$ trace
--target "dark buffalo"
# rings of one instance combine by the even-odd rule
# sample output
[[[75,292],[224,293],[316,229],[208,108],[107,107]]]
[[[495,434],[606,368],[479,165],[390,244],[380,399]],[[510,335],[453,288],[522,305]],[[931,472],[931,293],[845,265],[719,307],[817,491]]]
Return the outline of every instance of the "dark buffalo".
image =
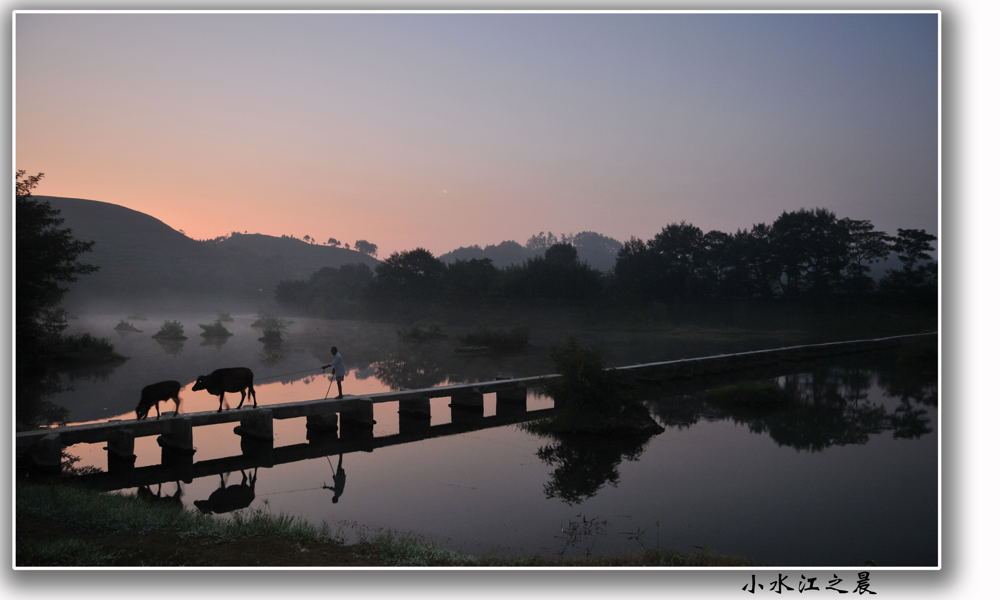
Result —
[[[245,401],[248,391],[253,400],[253,406],[257,407],[255,391],[253,385],[253,373],[250,369],[242,367],[217,369],[207,376],[199,376],[191,391],[205,390],[212,394],[219,396],[219,411],[221,412],[225,392],[241,392],[241,401],[237,408],[241,408]]]
[[[145,386],[141,392],[141,397],[136,409],[136,416],[138,421],[147,417],[149,409],[155,406],[158,420],[160,417],[159,402],[172,399],[175,403],[175,415],[179,409],[180,402],[179,393],[181,386],[180,382],[172,380],[167,380]]]

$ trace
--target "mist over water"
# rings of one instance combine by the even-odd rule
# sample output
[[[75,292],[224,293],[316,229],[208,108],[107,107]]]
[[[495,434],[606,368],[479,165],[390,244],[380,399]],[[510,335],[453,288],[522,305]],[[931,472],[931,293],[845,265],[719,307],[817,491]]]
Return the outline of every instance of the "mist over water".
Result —
[[[774,564],[801,565],[861,564],[868,559],[879,565],[933,565],[937,559],[937,392],[934,365],[895,350],[832,359],[821,364],[757,374],[746,382],[682,381],[644,387],[639,392],[651,416],[665,431],[628,439],[600,439],[545,434],[528,425],[487,426],[451,435],[440,435],[453,419],[447,398],[433,399],[427,439],[402,440],[397,403],[375,404],[374,437],[400,439],[399,444],[214,475],[121,489],[118,493],[167,497],[192,509],[220,506],[222,519],[236,511],[260,509],[299,516],[317,525],[326,523],[348,541],[386,529],[411,533],[461,552],[508,555],[585,556],[660,548],[687,551],[700,547]],[[419,344],[402,341],[393,324],[294,318],[280,349],[263,347],[253,314],[235,314],[226,327],[234,334],[219,343],[202,340],[197,323],[212,323],[212,315],[158,315],[130,321],[143,332],[113,334],[118,351],[131,357],[117,368],[72,379],[74,389],[52,398],[70,408],[70,421],[130,418],[142,384],[173,377],[183,382],[181,413],[217,409],[214,396],[189,390],[195,376],[223,366],[248,366],[254,370],[259,405],[323,398],[332,384],[317,368],[328,361],[330,344],[338,344],[348,365],[344,394],[359,394],[552,371],[543,343],[551,333],[534,330],[530,348],[514,355],[463,356],[454,352],[454,338]],[[678,335],[606,335],[602,345],[617,363],[652,360],[655,354],[694,355],[735,349],[723,332],[705,346],[685,344]],[[241,456],[241,445],[231,423],[195,428],[196,462]],[[307,443],[305,418],[274,421],[274,448]],[[179,347],[160,344],[150,336],[167,318],[181,320],[188,338]],[[106,469],[107,458],[101,444],[80,444],[67,449],[85,465]],[[739,402],[743,390],[763,390],[793,400],[761,409]],[[160,450],[152,436],[136,439],[137,468],[160,464]],[[112,331],[120,315],[80,318],[73,327]],[[553,402],[535,389],[528,397],[528,411],[549,409]],[[485,422],[498,413],[494,394],[485,395]],[[765,339],[741,339],[738,344],[762,347],[782,345]],[[244,495],[235,509],[221,500]],[[227,404],[235,408],[240,394],[227,394]]]

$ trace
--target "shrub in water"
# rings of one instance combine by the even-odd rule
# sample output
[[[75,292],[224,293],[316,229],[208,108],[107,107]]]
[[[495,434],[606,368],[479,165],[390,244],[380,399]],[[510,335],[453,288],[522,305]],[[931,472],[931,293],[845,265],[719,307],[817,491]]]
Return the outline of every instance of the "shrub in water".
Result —
[[[227,337],[233,334],[225,328],[220,321],[217,321],[210,325],[199,324],[203,331],[201,335],[208,338],[214,338]]]
[[[159,339],[172,340],[182,340],[188,338],[184,335],[183,326],[179,321],[174,321],[167,320],[163,324],[158,332],[151,337]]]

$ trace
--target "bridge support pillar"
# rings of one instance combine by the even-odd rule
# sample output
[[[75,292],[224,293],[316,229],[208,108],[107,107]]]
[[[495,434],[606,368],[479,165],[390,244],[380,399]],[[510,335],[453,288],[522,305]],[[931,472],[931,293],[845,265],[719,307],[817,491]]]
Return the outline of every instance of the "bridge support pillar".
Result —
[[[241,452],[244,457],[251,459],[259,466],[270,468],[274,466],[273,447],[272,440],[243,436],[240,443]]]
[[[161,449],[161,462],[168,466],[179,466],[192,463],[194,452],[191,420],[184,418],[175,418],[166,421],[167,431],[157,437],[157,442]]]
[[[335,412],[329,412],[320,414],[308,415],[306,423],[307,431],[307,437],[329,435],[336,436],[338,432],[338,414]]]
[[[518,415],[527,412],[527,387],[519,387],[514,389],[497,391],[496,396],[496,416]]]
[[[245,440],[250,439],[270,443],[273,439],[273,422],[272,411],[269,409],[256,409],[248,412],[241,416],[240,425],[234,428],[234,432],[239,435]]]
[[[411,433],[423,431],[430,427],[431,419],[431,407],[429,398],[419,398],[415,399],[400,400],[399,404],[399,433]]]
[[[371,439],[373,435],[374,417],[373,404],[370,399],[356,399],[343,407],[340,414],[341,422],[341,438],[346,440]]]
[[[50,433],[33,444],[30,448],[28,453],[29,461],[29,468],[33,471],[47,475],[59,474],[61,470],[62,445],[59,434]]]
[[[112,432],[109,436],[107,444],[104,448],[107,452],[108,468],[108,473],[116,473],[127,472],[133,469],[136,460],[136,456],[134,452],[134,433],[129,429],[121,429]]]
[[[451,397],[451,421],[454,423],[466,424],[473,423],[482,419],[484,410],[483,401],[483,394],[472,391],[464,391],[457,393]]]

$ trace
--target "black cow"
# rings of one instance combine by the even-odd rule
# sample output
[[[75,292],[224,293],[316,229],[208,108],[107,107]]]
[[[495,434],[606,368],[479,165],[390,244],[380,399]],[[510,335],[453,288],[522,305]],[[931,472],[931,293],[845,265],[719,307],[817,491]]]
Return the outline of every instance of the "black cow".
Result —
[[[219,396],[219,412],[221,412],[225,392],[241,392],[241,402],[237,408],[241,408],[245,401],[248,391],[253,400],[254,407],[257,407],[255,391],[253,385],[253,373],[249,368],[237,367],[218,369],[206,376],[199,376],[191,391],[205,390],[212,394]]]
[[[161,418],[158,405],[160,401],[174,400],[175,404],[175,415],[179,410],[180,401],[179,394],[181,386],[179,381],[171,380],[167,380],[145,386],[141,392],[141,397],[136,409],[136,414],[137,420],[145,419],[150,408],[155,407],[157,414],[157,419]]]

